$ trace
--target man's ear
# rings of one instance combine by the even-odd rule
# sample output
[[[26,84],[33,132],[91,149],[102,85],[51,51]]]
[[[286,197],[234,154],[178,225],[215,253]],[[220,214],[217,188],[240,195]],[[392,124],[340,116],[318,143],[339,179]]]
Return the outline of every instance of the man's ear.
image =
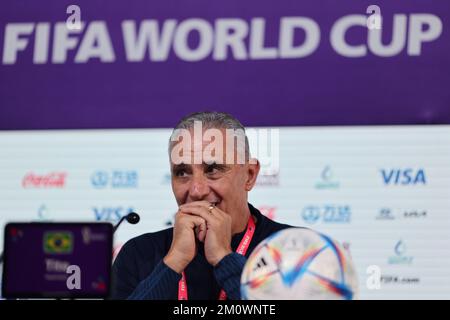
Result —
[[[256,182],[260,169],[260,164],[258,160],[254,158],[250,159],[246,169],[247,171],[247,179],[245,187],[246,191],[251,191],[254,186]]]

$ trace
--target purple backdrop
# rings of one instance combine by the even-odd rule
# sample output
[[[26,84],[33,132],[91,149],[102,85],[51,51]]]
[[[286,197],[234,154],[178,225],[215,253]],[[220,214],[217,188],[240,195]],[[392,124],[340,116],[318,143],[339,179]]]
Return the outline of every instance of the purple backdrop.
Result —
[[[373,1],[335,0],[293,1],[207,1],[152,1],[144,0],[120,1],[80,0],[76,1],[54,0],[29,1],[9,0],[1,3],[0,20],[0,129],[117,128],[172,127],[182,115],[190,112],[209,109],[229,111],[249,126],[282,125],[352,125],[450,123],[450,35],[447,24],[450,19],[450,4],[448,0],[434,1],[377,1],[383,17],[383,42],[389,44],[393,35],[393,15],[402,13],[408,21],[404,47],[398,53],[383,57],[368,49],[366,56],[350,58],[339,53],[332,45],[331,32],[339,18],[353,14],[370,16],[365,11]],[[174,50],[172,40],[168,57],[163,61],[150,61],[148,49],[142,61],[132,63],[126,53],[121,23],[132,18],[138,26],[141,21],[151,19],[159,21],[159,32],[167,19],[176,19],[177,25],[189,19],[198,18],[210,23],[215,33],[218,19],[237,18],[249,25],[253,18],[263,18],[266,23],[264,38],[266,47],[276,47],[280,39],[280,17],[309,17],[320,27],[320,42],[310,55],[304,57],[259,59],[249,57],[249,36],[245,38],[247,58],[240,60],[228,50],[228,58],[219,61],[213,58],[214,43],[210,53],[197,61],[184,61]],[[66,7],[76,3],[81,9],[81,19],[86,22],[85,31],[69,36],[77,41],[76,47],[67,51],[67,57],[62,64],[53,61],[55,23],[67,21]],[[90,24],[94,21],[104,21],[114,55],[114,61],[106,62],[94,57],[83,63],[74,62]],[[420,54],[409,53],[412,20],[418,21],[419,14],[432,15],[442,22],[442,29],[436,39],[420,42]],[[36,24],[48,22],[50,33],[47,56],[44,63],[35,63]],[[361,26],[348,28],[345,38],[349,45],[367,44],[368,29]],[[13,32],[9,35],[14,41],[5,41],[8,25],[12,31],[19,22],[33,25],[33,31],[14,38]],[[187,40],[192,50],[201,43],[199,32],[192,31]],[[305,38],[305,32],[298,28],[294,38],[295,45],[300,46]],[[26,47],[17,50],[18,39],[24,39]],[[426,33],[426,23],[420,31]]]

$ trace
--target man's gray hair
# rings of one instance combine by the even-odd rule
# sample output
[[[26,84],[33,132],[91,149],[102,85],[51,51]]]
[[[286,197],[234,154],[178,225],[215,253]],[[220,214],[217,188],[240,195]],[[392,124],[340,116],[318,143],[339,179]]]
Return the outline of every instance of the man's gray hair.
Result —
[[[204,129],[225,129],[242,130],[245,136],[245,159],[250,159],[250,154],[248,138],[245,132],[245,128],[240,121],[230,114],[222,112],[210,111],[205,111],[203,112],[198,112],[192,113],[182,118],[175,127],[172,132],[171,136],[169,140],[169,154],[171,145],[172,137],[177,131],[179,129],[186,129],[188,130],[194,128],[195,122],[200,121]]]

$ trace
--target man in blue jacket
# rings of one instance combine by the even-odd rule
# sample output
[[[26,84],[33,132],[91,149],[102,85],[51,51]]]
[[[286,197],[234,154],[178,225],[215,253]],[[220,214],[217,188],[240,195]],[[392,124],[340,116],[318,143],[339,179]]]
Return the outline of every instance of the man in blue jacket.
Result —
[[[154,233],[145,234],[130,240],[122,248],[113,266],[113,278],[112,299],[171,299],[175,300],[200,299],[240,299],[240,277],[247,258],[257,244],[275,232],[291,226],[277,223],[263,216],[258,210],[248,203],[248,192],[254,187],[260,168],[259,161],[250,158],[249,146],[244,127],[240,122],[229,114],[216,112],[202,112],[189,115],[182,119],[175,128],[169,143],[172,188],[179,208],[175,218],[174,227]],[[238,147],[234,148],[236,138]]]

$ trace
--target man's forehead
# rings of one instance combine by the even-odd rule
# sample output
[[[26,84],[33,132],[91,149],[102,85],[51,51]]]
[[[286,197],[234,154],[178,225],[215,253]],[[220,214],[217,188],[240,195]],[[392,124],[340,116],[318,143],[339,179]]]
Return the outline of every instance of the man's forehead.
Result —
[[[209,127],[205,127],[201,126],[200,128],[175,129],[173,134],[171,138],[172,141],[178,141],[182,138],[189,138],[192,144],[196,143],[199,144],[206,144],[210,143],[212,139],[219,139],[225,141],[228,139],[233,139],[241,135],[245,136],[241,130],[224,128]]]
[[[201,131],[197,128],[190,128],[188,129],[179,129],[175,131],[171,138],[170,145],[170,159],[172,163],[178,164],[182,163],[189,164],[198,164],[214,162],[224,164],[241,164],[245,162],[245,133],[231,129],[219,128],[201,128]]]
[[[210,140],[201,139],[197,139],[197,141],[191,141],[191,143],[190,144],[186,144],[186,147],[183,149],[187,152],[201,152],[210,145],[212,141]],[[227,143],[225,142],[227,141],[223,141],[223,144]],[[196,148],[199,146],[201,146],[201,148]]]
[[[190,167],[204,167],[217,164],[215,161],[207,162],[205,161],[199,164],[186,163],[182,162],[177,164],[172,162],[171,161],[171,165],[173,168]],[[227,165],[226,166],[230,167],[233,165]]]

